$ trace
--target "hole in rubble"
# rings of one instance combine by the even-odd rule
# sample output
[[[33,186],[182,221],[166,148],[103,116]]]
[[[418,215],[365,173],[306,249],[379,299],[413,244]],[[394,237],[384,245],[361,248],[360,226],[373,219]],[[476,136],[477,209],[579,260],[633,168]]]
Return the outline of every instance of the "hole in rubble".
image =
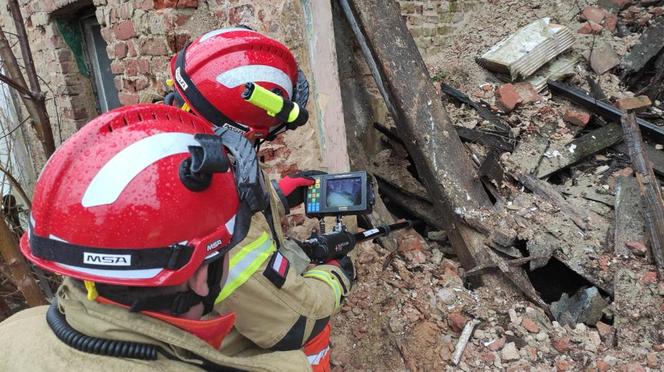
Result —
[[[563,293],[567,293],[569,296],[573,296],[579,289],[594,286],[593,284],[555,258],[552,257],[546,265],[533,271],[527,271],[529,279],[544,301],[549,304],[560,299]],[[608,295],[599,289],[603,296]]]
[[[568,169],[567,169],[555,173],[548,178],[548,182],[552,184],[559,185],[563,185],[566,181],[572,177],[572,172]]]

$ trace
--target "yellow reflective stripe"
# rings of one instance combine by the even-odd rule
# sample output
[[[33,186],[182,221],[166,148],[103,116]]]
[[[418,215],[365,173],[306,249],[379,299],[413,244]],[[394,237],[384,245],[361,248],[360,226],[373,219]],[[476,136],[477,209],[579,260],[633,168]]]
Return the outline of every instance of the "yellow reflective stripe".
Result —
[[[238,252],[231,257],[229,264],[229,272],[223,287],[214,303],[219,303],[232,294],[234,291],[248,280],[270,256],[277,249],[265,231],[258,239],[246,245]]]
[[[341,296],[342,293],[340,284],[337,280],[331,273],[325,271],[319,270],[311,270],[306,272],[303,276],[318,279],[326,283],[331,286],[335,294],[336,303],[335,307],[340,306]]]

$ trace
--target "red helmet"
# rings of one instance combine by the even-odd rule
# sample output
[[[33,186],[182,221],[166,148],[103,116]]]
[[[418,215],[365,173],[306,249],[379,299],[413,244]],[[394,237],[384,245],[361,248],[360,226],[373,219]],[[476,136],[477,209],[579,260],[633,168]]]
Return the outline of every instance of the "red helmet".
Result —
[[[202,134],[214,134],[204,120],[174,107],[162,105],[136,105],[115,110],[99,116],[76,133],[53,154],[44,168],[36,184],[29,230],[21,239],[21,250],[26,257],[39,267],[74,278],[116,285],[141,286],[170,286],[182,283],[189,279],[203,263],[211,262],[221,257],[231,240],[239,201],[233,173],[229,169],[208,173],[207,184],[193,192],[183,179],[183,164],[191,164],[196,149],[200,149]],[[225,158],[225,150],[219,145],[219,158]]]
[[[234,130],[243,132],[250,139],[267,137],[275,127],[281,124],[278,119],[268,115],[265,111],[246,102],[241,96],[246,82],[256,82],[266,89],[274,91],[286,98],[297,102],[301,107],[305,107],[308,96],[308,86],[303,74],[299,71],[294,57],[287,47],[279,42],[245,27],[236,27],[215,30],[200,36],[171,59],[170,71],[176,92],[194,112],[216,126],[227,126]]]

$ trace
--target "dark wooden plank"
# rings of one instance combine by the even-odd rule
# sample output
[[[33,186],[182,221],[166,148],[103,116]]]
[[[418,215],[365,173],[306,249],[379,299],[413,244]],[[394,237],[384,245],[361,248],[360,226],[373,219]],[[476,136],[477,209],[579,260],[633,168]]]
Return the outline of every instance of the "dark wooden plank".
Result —
[[[614,234],[614,252],[616,256],[627,256],[629,252],[625,244],[626,242],[635,241],[644,242],[644,220],[639,185],[636,178],[631,176],[627,177],[622,176],[617,178],[616,186],[615,205]]]
[[[549,158],[544,157],[541,162],[537,174],[537,178],[543,178],[568,167],[587,157],[613,145],[621,141],[623,136],[621,126],[615,123],[612,123],[594,130],[583,136],[574,140],[563,148],[557,150],[561,155]]]
[[[656,179],[648,158],[647,152],[644,148],[639,127],[636,122],[636,118],[634,114],[630,114],[623,117],[621,122],[624,133],[625,141],[642,196],[642,203],[645,208],[645,219],[649,237],[651,252],[657,266],[661,274],[664,274],[664,201],[663,203],[659,183]]]

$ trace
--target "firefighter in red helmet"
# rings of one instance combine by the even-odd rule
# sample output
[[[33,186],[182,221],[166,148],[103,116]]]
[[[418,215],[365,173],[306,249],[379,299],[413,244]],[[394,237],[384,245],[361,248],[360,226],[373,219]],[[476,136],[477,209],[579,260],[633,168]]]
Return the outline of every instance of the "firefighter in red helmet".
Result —
[[[44,370],[123,370],[141,371],[250,370],[262,371],[311,370],[311,360],[301,350],[275,351],[254,346],[228,352],[220,344],[237,344],[236,313],[214,311],[214,302],[224,292],[228,277],[234,275],[231,252],[237,245],[245,247],[247,213],[252,199],[259,198],[240,185],[253,158],[228,160],[227,152],[236,151],[231,142],[215,135],[203,120],[176,108],[158,105],[140,105],[111,111],[90,122],[61,146],[49,160],[36,185],[28,232],[21,239],[21,252],[36,265],[65,277],[53,304],[22,311],[0,323],[0,347],[3,351],[0,366],[1,371]],[[290,278],[289,285],[298,286],[306,293],[324,292],[328,285],[317,279]],[[244,249],[244,258],[274,254],[273,245],[263,245],[261,250]],[[270,300],[254,299],[254,306],[270,306]],[[284,261],[274,262],[275,269],[283,272]],[[337,271],[318,267],[318,271],[332,275]]]
[[[291,350],[304,346],[316,369],[323,370],[329,369],[329,318],[340,306],[341,300],[348,293],[354,274],[350,257],[303,273],[304,277],[324,282],[328,286],[321,296],[326,296],[333,301],[322,307],[309,293],[308,289],[290,286],[291,277],[299,277],[306,265],[306,256],[291,242],[284,238],[278,218],[302,202],[305,189],[314,182],[309,176],[319,171],[307,171],[285,177],[278,182],[263,182],[264,188],[270,196],[269,206],[265,211],[254,215],[249,234],[259,242],[271,235],[271,241],[280,248],[269,258],[260,257],[253,265],[242,266],[243,274],[238,276],[238,281],[220,294],[216,308],[221,311],[235,311],[238,315],[236,326],[239,342],[226,344],[230,349],[255,345],[264,348]],[[308,83],[289,49],[281,43],[246,27],[235,27],[211,31],[199,37],[172,58],[169,69],[175,93],[167,102],[193,112],[211,124],[217,133],[234,132],[240,134],[256,145],[265,140],[271,140],[288,129],[295,129],[296,125],[284,123],[267,112],[247,102],[242,96],[246,83],[255,83],[305,108],[308,98]],[[254,306],[253,298],[271,297],[276,301],[269,307]],[[274,326],[274,331],[266,333],[255,319],[263,319]],[[243,253],[237,248],[231,254],[231,260]],[[296,263],[298,270],[290,270],[290,263]],[[275,272],[277,267],[289,272]]]

